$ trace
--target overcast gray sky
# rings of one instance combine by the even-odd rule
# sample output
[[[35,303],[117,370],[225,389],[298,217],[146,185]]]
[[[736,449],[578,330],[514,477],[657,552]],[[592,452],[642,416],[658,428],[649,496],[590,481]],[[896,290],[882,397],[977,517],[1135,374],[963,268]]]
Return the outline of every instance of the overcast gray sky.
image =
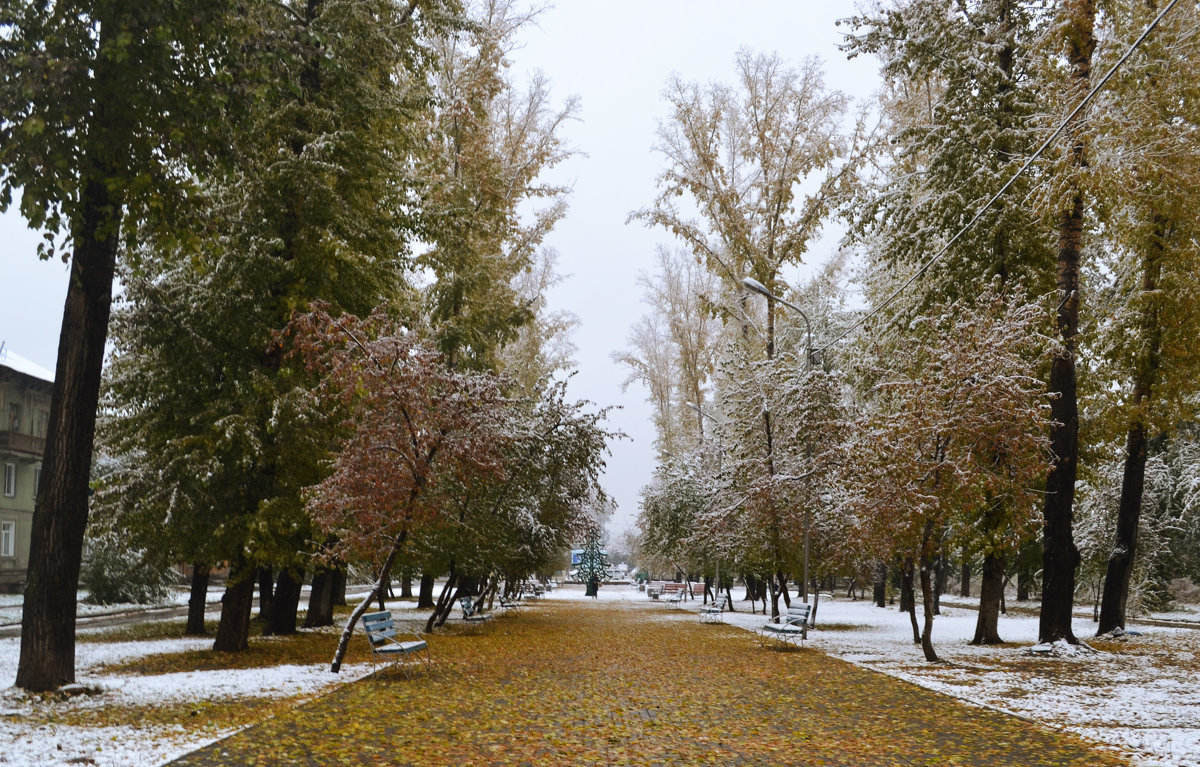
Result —
[[[848,60],[837,48],[847,28],[835,22],[853,12],[853,3],[800,0],[742,0],[736,3],[700,0],[560,0],[524,35],[525,45],[514,55],[513,77],[519,81],[535,69],[548,74],[555,97],[580,96],[580,120],[566,126],[565,136],[582,153],[556,169],[554,179],[567,179],[573,186],[569,213],[547,240],[559,254],[559,270],[569,277],[551,295],[552,307],[570,310],[581,320],[574,336],[579,372],[572,381],[573,396],[619,407],[609,423],[632,438],[613,445],[604,484],[619,505],[609,530],[615,533],[630,526],[636,517],[639,488],[649,480],[653,467],[653,430],[644,391],[636,385],[621,393],[626,371],[611,361],[610,353],[625,347],[628,329],[645,311],[636,281],[640,271],[651,271],[656,244],[673,244],[667,233],[624,221],[630,212],[651,203],[662,159],[651,152],[658,121],[667,114],[659,95],[671,72],[691,81],[733,81],[734,56],[739,47],[778,54],[794,63],[813,55],[825,61],[828,85],[862,101],[878,87],[874,60]],[[37,235],[11,210],[0,218],[0,340],[15,352],[53,371],[68,271],[63,263],[37,261]],[[818,263],[828,258],[831,240],[815,246],[808,261]]]

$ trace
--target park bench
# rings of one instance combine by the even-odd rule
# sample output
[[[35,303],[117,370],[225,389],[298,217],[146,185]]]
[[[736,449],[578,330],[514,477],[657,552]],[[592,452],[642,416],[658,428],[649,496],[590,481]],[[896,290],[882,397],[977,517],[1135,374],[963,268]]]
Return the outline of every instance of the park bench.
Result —
[[[722,594],[718,594],[714,600],[706,604],[702,605],[699,609],[699,617],[701,623],[723,623],[723,613],[727,603],[726,596]]]
[[[428,643],[412,630],[400,630],[393,620],[389,610],[362,615],[363,627],[371,647],[372,667],[377,659],[384,659],[398,666],[405,673],[406,678],[410,677],[410,667],[424,664],[429,671],[432,667]],[[414,640],[402,640],[398,638],[401,633],[413,636]]]
[[[784,644],[794,641],[798,636],[802,641],[806,638],[811,605],[804,603],[797,603],[789,607],[786,612],[780,615],[778,622],[768,622],[759,630],[760,640],[765,641],[772,639]]]
[[[477,608],[470,597],[461,597],[459,601],[463,614],[463,621],[470,627],[486,624],[492,618],[491,614],[483,612],[481,609]]]
[[[521,594],[519,593],[510,596],[501,595],[499,599],[499,604],[506,614],[511,611],[516,611],[524,605]]]
[[[646,593],[649,598],[657,601],[662,591],[662,589],[665,583],[661,581],[650,581],[648,583]]]
[[[681,583],[669,582],[664,584],[659,594],[659,601],[664,601],[673,606],[678,606],[684,597],[687,584]]]

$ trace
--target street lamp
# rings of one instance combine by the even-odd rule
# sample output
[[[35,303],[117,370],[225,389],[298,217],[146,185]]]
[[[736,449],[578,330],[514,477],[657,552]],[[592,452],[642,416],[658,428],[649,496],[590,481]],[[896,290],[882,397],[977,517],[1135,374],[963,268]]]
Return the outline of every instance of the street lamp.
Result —
[[[807,339],[806,350],[806,361],[810,367],[816,362],[816,353],[812,345],[811,325],[804,311],[794,304],[774,294],[760,282],[750,277],[744,277],[741,282],[745,288],[782,304],[797,312],[805,322]]]
[[[803,319],[805,323],[807,336],[806,361],[809,368],[816,363],[816,355],[812,345],[811,326],[806,314],[799,307],[780,297],[775,295],[760,282],[750,277],[744,277],[741,282],[746,289],[764,296],[771,300],[775,300],[797,312]],[[803,578],[804,582],[803,603],[808,604],[809,572],[809,529],[810,525],[809,510],[806,504],[805,511],[803,565]]]

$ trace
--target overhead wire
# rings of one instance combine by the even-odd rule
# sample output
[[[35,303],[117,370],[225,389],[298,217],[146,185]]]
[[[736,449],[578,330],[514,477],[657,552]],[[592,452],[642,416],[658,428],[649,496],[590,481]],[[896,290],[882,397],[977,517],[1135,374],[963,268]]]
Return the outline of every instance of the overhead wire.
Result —
[[[881,303],[834,338],[815,351],[823,352],[864,324],[892,303],[920,277],[945,255],[953,245],[957,241],[978,222],[991,207],[1032,165],[1062,133],[1108,82],[1173,8],[1178,4],[1179,0],[1171,0],[1168,4],[1146,28],[1137,39],[1097,83],[1071,111],[1050,135],[1003,186],[977,210],[970,220],[936,253],[931,257]]]

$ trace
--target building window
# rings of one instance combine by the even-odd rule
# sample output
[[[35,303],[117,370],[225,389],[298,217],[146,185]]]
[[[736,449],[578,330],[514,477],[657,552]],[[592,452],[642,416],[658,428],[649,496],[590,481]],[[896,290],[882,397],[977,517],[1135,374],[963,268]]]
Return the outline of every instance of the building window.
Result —
[[[8,427],[10,431],[18,432],[20,429],[20,406],[16,403],[10,403],[8,411]]]
[[[48,420],[48,411],[39,411],[38,416],[35,422],[35,431],[34,436],[44,438],[46,435]]]
[[[41,471],[42,471],[40,466],[34,468],[34,474],[33,491],[35,502],[40,488]]]
[[[16,523],[11,521],[4,521],[0,523],[0,556],[7,557],[15,557]]]
[[[11,463],[4,463],[4,477],[3,494],[8,497],[13,497],[16,493],[16,465]]]

